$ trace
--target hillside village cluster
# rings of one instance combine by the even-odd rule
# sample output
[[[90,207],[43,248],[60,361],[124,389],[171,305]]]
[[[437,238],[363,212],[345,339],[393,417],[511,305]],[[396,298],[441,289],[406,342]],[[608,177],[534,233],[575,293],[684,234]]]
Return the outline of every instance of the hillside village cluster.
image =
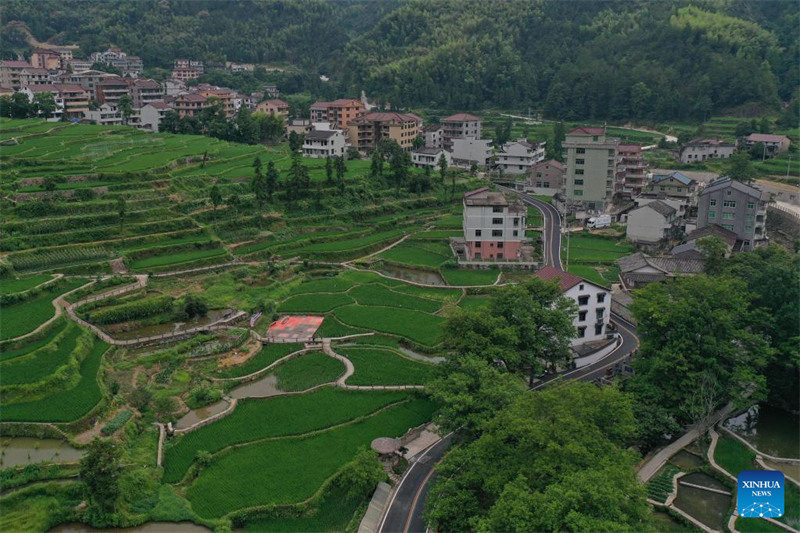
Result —
[[[497,146],[483,136],[481,117],[459,112],[430,125],[413,113],[377,110],[365,99],[345,98],[311,104],[308,117],[290,117],[289,104],[279,98],[277,86],[265,85],[262,91],[247,94],[204,83],[186,84],[204,74],[204,62],[176,58],[171,76],[162,83],[142,77],[143,61],[116,48],[93,53],[89,59],[74,59],[71,46],[34,50],[29,61],[0,61],[0,97],[23,93],[31,103],[39,93],[52,93],[57,107],[50,119],[110,125],[128,125],[156,133],[166,113],[173,111],[180,117],[195,116],[205,108],[221,103],[228,118],[233,118],[241,107],[282,118],[287,135],[293,132],[303,137],[302,154],[310,158],[347,157],[354,150],[367,155],[390,139],[410,153],[412,165],[419,168],[444,166],[489,173],[501,182],[513,182],[518,192],[549,197],[562,214],[594,229],[624,223],[627,237],[640,251],[619,261],[621,289],[615,296],[621,315],[630,297],[627,290],[668,277],[701,272],[704,264],[696,241],[708,235],[724,241],[730,253],[749,250],[767,243],[766,210],[769,194],[754,186],[724,178],[702,184],[678,171],[651,173],[643,157],[644,146],[623,143],[607,134],[605,127],[579,127],[567,132],[563,143],[564,163],[545,157],[545,144],[519,139]],[[450,240],[459,263],[481,266],[496,263],[536,266],[530,241],[526,234],[526,207],[520,201],[486,188],[464,194],[463,237]],[[606,339],[612,299],[602,287],[549,266],[537,273],[541,278],[558,279],[564,292],[573,296],[580,310],[574,319],[578,334],[573,346]],[[689,163],[728,158],[738,149],[749,149],[761,142],[765,159],[787,151],[790,143],[786,136],[752,133],[737,145],[717,139],[696,139],[685,144],[680,151],[680,162]],[[126,95],[132,104],[131,114],[125,117],[118,103]],[[232,72],[251,70],[253,66],[229,63],[224,66]],[[116,68],[121,75],[93,69],[98,63]],[[586,320],[590,310],[594,321]]]

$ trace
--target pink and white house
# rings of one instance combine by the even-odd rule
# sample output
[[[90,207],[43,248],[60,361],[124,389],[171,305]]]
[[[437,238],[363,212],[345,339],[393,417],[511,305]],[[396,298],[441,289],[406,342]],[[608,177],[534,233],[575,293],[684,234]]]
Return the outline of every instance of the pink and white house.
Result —
[[[463,230],[466,243],[465,251],[468,261],[484,261],[488,260],[509,261],[519,260],[521,254],[522,244],[525,240],[525,231],[527,210],[522,202],[509,200],[500,192],[491,191],[486,187],[463,194]]]
[[[578,335],[570,342],[573,347],[595,341],[606,340],[611,309],[611,294],[609,290],[586,280],[580,277],[563,271],[552,266],[547,266],[537,271],[534,275],[544,280],[556,280],[565,296],[573,300],[578,305],[578,311],[573,317],[573,323]]]

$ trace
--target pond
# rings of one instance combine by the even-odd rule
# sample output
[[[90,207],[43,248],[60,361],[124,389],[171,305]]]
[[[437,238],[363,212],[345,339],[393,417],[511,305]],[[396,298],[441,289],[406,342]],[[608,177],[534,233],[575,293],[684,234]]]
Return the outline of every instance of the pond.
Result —
[[[670,458],[669,462],[673,464],[682,470],[687,470],[701,466],[705,463],[705,460],[701,457],[685,450],[680,450]]]
[[[678,483],[677,498],[673,501],[676,507],[713,529],[723,531],[729,517],[732,500],[732,496],[711,492],[703,489],[682,485]]]
[[[380,268],[381,272],[390,276],[414,282],[432,285],[436,285],[447,286],[446,282],[439,272],[409,268],[396,265],[391,265],[383,264]]]
[[[210,324],[219,320],[232,311],[228,309],[213,309],[208,311],[206,316],[197,318],[184,322],[173,322],[134,327],[131,329],[125,329],[129,324],[118,324],[105,328],[106,332],[116,339],[125,340],[142,337],[146,337],[181,331],[199,326]]]
[[[127,528],[107,529],[98,529],[79,523],[71,523],[59,525],[52,529],[48,530],[48,533],[210,533],[210,529],[188,522],[179,522],[175,523],[165,522],[148,522],[139,526]]]
[[[60,463],[77,462],[83,455],[83,451],[70,446],[67,442],[55,439],[41,439],[22,437],[10,437],[0,439],[0,467],[12,467],[41,462]]]
[[[247,383],[236,387],[231,390],[229,394],[232,397],[237,399],[250,398],[263,398],[283,394],[283,391],[277,388],[277,377],[273,374],[269,374],[264,377],[252,382]]]
[[[761,404],[752,407],[746,411],[725,421],[725,426],[743,437],[760,451],[766,454],[779,457],[800,458],[800,416],[765,404]]]
[[[720,490],[728,492],[732,492],[732,489],[717,479],[702,472],[696,472],[694,473],[688,474],[679,478],[679,482],[683,482],[702,486],[717,490]]]
[[[192,410],[179,419],[175,425],[175,429],[182,429],[193,425],[223,411],[228,408],[228,402],[224,400],[221,400],[204,407]]]

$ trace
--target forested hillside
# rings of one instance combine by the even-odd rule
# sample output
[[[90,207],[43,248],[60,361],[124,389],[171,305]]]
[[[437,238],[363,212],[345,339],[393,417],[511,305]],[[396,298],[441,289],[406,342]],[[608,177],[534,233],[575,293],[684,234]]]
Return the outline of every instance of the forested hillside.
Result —
[[[16,0],[3,3],[0,13],[4,21],[19,20],[26,22],[38,38],[78,43],[86,53],[112,43],[142,57],[147,65],[168,67],[174,57],[187,56],[200,59],[291,63],[301,68],[306,85],[292,83],[292,89],[320,92],[316,74],[325,73],[332,77],[324,93],[355,94],[364,88],[370,95],[398,106],[478,109],[492,107],[542,110],[547,116],[571,119],[702,119],[717,112],[760,112],[777,110],[781,102],[789,100],[798,84],[798,16],[792,2],[566,2],[542,1],[475,2],[466,0],[431,2],[421,0],[380,2],[188,1],[179,0],[113,1]],[[19,35],[4,31],[4,55],[21,42]]]

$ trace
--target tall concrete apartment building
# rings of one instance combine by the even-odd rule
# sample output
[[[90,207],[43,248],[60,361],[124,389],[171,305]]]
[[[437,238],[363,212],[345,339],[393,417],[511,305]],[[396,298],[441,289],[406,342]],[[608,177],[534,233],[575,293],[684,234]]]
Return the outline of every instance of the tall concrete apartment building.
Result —
[[[641,145],[623,144],[619,144],[617,148],[618,152],[617,162],[615,191],[618,196],[626,199],[630,199],[639,195],[646,184],[646,173],[647,165],[645,162]]]
[[[411,150],[415,138],[421,133],[422,118],[410,113],[384,112],[372,112],[349,121],[349,143],[361,151],[370,152],[376,149],[382,140],[394,140],[402,149]]]
[[[698,198],[698,212],[697,229],[712,225],[719,225],[724,229],[736,233],[737,240],[734,249],[746,251],[767,243],[766,230],[767,202],[767,194],[760,189],[729,178],[723,177],[712,182],[703,189]]]
[[[482,118],[465,113],[460,113],[447,117],[441,121],[442,130],[441,137],[442,147],[448,150],[452,150],[453,146],[453,139],[480,139],[482,131]]]
[[[463,194],[463,232],[466,243],[465,252],[469,261],[501,260],[518,260],[521,254],[525,233],[527,209],[520,201],[509,201],[501,192],[494,192],[485,187]]]
[[[618,139],[607,137],[604,127],[579,127],[567,133],[563,144],[566,162],[566,196],[569,202],[580,202],[587,210],[601,212],[612,202],[614,193],[618,150]]]
[[[330,102],[318,101],[311,105],[310,110],[310,116],[312,123],[317,122],[326,122],[330,124],[332,128],[345,131],[348,129],[350,122],[359,117],[365,113],[365,106],[360,100],[352,99],[340,99]]]

